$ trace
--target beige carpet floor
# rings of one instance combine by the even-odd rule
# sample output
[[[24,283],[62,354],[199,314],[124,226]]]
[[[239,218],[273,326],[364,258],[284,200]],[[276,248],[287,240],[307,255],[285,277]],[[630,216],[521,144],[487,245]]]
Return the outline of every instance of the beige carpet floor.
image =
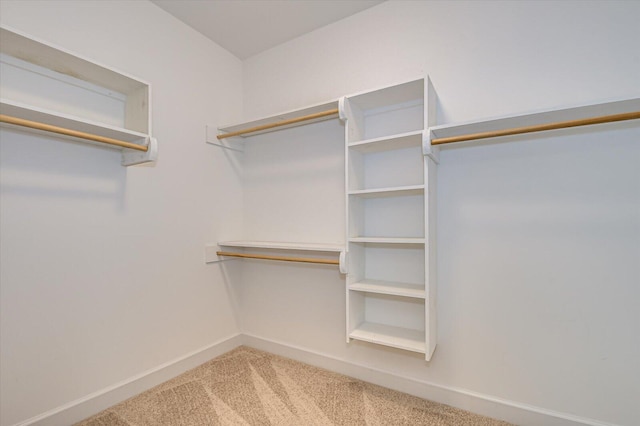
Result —
[[[478,425],[508,425],[506,423],[477,415],[445,405],[425,400],[247,347],[239,347],[175,378],[81,422],[76,426],[134,426],[269,425],[312,426],[355,425],[435,425],[439,426]]]

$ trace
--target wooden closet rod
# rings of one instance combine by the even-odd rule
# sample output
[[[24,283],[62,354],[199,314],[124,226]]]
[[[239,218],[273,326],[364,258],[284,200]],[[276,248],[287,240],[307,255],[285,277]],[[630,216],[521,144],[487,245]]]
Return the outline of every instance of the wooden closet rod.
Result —
[[[220,140],[226,138],[259,131],[288,125],[300,122],[337,114],[338,114],[339,110],[337,109],[333,109],[311,114],[304,116],[288,119],[273,123],[257,126],[250,128],[233,132],[222,134],[216,137]]]
[[[535,125],[501,130],[476,133],[432,139],[430,144],[435,145],[459,142],[481,139],[504,136],[551,130],[597,124],[637,119],[640,119],[640,111],[603,116],[591,118],[572,120],[539,125]]]
[[[26,127],[30,128],[79,138],[107,144],[141,151],[145,152],[148,151],[148,147],[128,142],[110,138],[74,130],[51,125],[24,119],[0,114],[0,122]]]
[[[339,260],[310,258],[291,257],[250,254],[239,253],[231,252],[219,251],[215,253],[219,256],[227,256],[245,258],[257,259],[270,260],[285,261],[294,262],[309,263],[322,264],[339,265]]]

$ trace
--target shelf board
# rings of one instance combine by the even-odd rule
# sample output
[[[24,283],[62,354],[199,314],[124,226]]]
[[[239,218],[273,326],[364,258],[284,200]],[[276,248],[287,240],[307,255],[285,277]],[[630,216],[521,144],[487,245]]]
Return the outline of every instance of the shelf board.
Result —
[[[425,289],[425,285],[385,281],[379,280],[366,279],[359,282],[353,283],[349,285],[349,290],[362,292],[400,296],[421,299],[425,299],[426,295]]]
[[[409,329],[374,323],[364,322],[349,334],[349,337],[355,339],[415,352],[426,353],[425,331]]]
[[[530,126],[546,124],[556,122],[584,119],[600,116],[640,111],[640,98],[628,98],[593,104],[589,104],[564,108],[548,109],[531,113],[511,115],[459,123],[434,126],[429,128],[432,139],[456,136]]]
[[[355,142],[349,143],[349,148],[363,153],[381,152],[385,151],[409,148],[422,146],[422,139],[423,131],[421,130],[414,131],[391,136],[376,138]]]
[[[424,195],[424,185],[412,185],[397,187],[377,188],[373,189],[353,190],[348,192],[349,195],[356,196],[362,198],[377,198],[390,197],[409,196]]]
[[[369,91],[362,93],[348,96],[349,101],[354,103],[363,110],[369,110],[396,104],[400,104],[418,100],[422,101],[424,97],[424,84],[425,80],[423,78],[382,88],[377,90]]]
[[[20,118],[54,126],[66,128],[83,132],[120,140],[143,146],[147,146],[149,136],[143,133],[138,132],[114,126],[108,125],[67,114],[55,112],[47,109],[28,105],[7,99],[0,99],[0,113],[4,115]],[[122,150],[124,148],[102,144],[98,144],[105,147]],[[58,137],[64,137],[59,134]]]
[[[322,252],[334,252],[339,253],[345,250],[344,245],[335,244],[315,243],[282,242],[253,241],[226,241],[217,243],[220,247],[253,248],[283,250],[307,251]]]
[[[336,100],[296,110],[286,112],[246,122],[218,127],[218,130],[220,134],[240,131],[260,126],[276,123],[280,121],[285,121],[338,108],[338,101]],[[293,127],[333,119],[338,118],[338,113],[331,115],[317,118],[287,125],[259,131],[253,132],[237,136],[243,138]]]
[[[15,30],[6,28],[0,28],[0,38],[2,42],[0,46],[0,52],[20,59],[70,76],[120,93],[127,94],[135,92],[149,85],[125,74],[101,65],[43,41],[23,34]]]
[[[402,238],[394,237],[351,237],[348,242],[357,243],[368,243],[387,244],[424,245],[425,243],[425,238],[409,237],[400,237]]]

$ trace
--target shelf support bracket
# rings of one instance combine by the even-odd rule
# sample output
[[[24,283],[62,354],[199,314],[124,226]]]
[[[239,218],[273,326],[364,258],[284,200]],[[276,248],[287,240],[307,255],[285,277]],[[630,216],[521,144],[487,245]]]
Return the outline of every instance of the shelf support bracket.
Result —
[[[128,166],[154,162],[157,160],[158,152],[158,146],[157,141],[154,137],[149,137],[147,141],[147,152],[124,148],[122,152],[122,160],[121,164],[124,166]]]

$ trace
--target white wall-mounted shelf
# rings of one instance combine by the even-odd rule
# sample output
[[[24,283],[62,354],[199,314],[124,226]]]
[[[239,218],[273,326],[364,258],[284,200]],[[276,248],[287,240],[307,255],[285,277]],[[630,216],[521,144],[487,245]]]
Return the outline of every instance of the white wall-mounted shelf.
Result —
[[[226,241],[215,244],[209,244],[205,246],[205,263],[212,263],[219,262],[224,259],[225,255],[220,255],[220,253],[229,253],[227,256],[231,256],[232,253],[245,254],[247,249],[257,251],[260,253],[256,259],[262,258],[268,260],[276,260],[301,262],[300,258],[295,256],[274,256],[263,254],[270,252],[280,254],[289,252],[304,253],[305,259],[304,263],[316,263],[312,260],[318,260],[320,264],[325,260],[329,259],[340,267],[340,273],[346,273],[346,253],[345,246],[338,244],[316,243],[283,242],[263,241],[244,241]],[[227,251],[230,247],[231,251]],[[225,250],[220,251],[221,248]]]
[[[453,137],[463,135],[499,131],[508,129],[542,125],[559,122],[588,119],[596,117],[636,112],[640,111],[640,97],[635,97],[581,105],[544,110],[528,113],[503,116],[465,122],[439,125],[433,126],[428,129],[429,140]]]
[[[285,242],[249,241],[226,241],[217,243],[220,246],[228,247],[247,248],[276,249],[283,250],[308,251],[319,252],[332,252],[339,253],[345,250],[344,245],[335,244],[313,243]]]
[[[227,133],[243,132],[255,128],[264,126],[277,125],[268,129],[249,132],[236,137],[244,138],[260,134],[284,129],[313,123],[338,118],[338,100],[315,105],[258,119],[231,125],[221,126],[217,128],[219,134],[223,135]],[[314,119],[306,119],[302,121],[286,125],[279,125],[278,123],[291,121],[332,110],[336,113],[322,116]]]
[[[341,101],[341,115],[346,121],[346,171],[347,233],[349,273],[347,277],[347,341],[358,340],[425,354],[425,360],[430,360],[436,345],[435,206],[435,161],[426,155],[437,157],[431,149],[425,149],[426,137],[425,127],[435,121],[435,99],[429,80],[423,78],[347,97]]]
[[[103,66],[62,49],[7,28],[0,28],[0,64],[2,72],[1,88],[3,98],[0,102],[0,114],[20,120],[26,120],[46,126],[53,126],[73,132],[81,132],[101,138],[113,139],[134,145],[131,149],[102,143],[101,146],[122,150],[122,165],[131,165],[155,161],[157,154],[157,143],[151,136],[150,85],[144,82]],[[52,130],[47,132],[57,136],[87,142],[85,138],[59,134]],[[29,131],[44,132],[20,126]],[[6,126],[17,127],[17,125],[2,123]],[[99,142],[90,141],[93,145]]]

